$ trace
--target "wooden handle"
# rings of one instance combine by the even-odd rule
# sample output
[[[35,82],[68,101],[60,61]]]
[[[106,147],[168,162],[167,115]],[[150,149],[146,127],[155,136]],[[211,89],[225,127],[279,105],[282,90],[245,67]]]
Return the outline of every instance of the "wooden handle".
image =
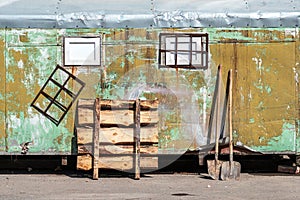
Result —
[[[232,164],[233,160],[233,143],[232,126],[232,88],[233,84],[232,73],[232,69],[230,69],[228,73],[229,73],[228,76],[230,80],[229,81],[229,111],[228,109],[229,115],[229,141],[230,139],[229,143],[230,157],[230,161]]]
[[[218,116],[220,112],[220,92],[221,74],[221,65],[219,65],[218,68],[217,78],[216,85],[215,93],[216,97],[215,96],[216,110],[216,122],[215,139],[215,160],[218,161],[219,145],[219,140],[220,128],[220,124],[218,122]],[[213,117],[215,116],[210,116]]]

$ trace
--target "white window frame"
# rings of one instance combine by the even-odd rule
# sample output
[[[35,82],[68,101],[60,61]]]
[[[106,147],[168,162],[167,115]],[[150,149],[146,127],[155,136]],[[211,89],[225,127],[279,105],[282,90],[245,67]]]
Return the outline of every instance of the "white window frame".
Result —
[[[64,66],[100,66],[101,64],[101,37],[64,37],[64,47],[63,58]]]

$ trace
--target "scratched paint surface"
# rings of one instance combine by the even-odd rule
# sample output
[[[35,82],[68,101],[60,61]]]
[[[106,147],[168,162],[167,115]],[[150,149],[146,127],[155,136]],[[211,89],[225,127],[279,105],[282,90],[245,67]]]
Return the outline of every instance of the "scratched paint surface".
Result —
[[[58,127],[35,110],[30,105],[35,96],[43,85],[54,69],[59,60],[58,57],[59,47],[57,45],[57,35],[56,30],[30,30],[7,30],[6,35],[7,40],[6,59],[6,80],[5,87],[6,91],[5,98],[6,119],[7,149],[8,153],[20,153],[20,144],[24,142],[31,142],[30,147],[30,153],[47,154],[63,154],[71,152],[73,132],[73,115],[72,110],[68,115],[64,121]]]
[[[161,152],[175,152],[188,149],[193,150],[204,145],[208,142],[207,129],[212,102],[212,98],[215,87],[216,73],[218,64],[222,64],[224,72],[231,68],[234,69],[234,85],[233,89],[234,99],[233,127],[236,144],[243,145],[257,151],[270,152],[292,152],[299,151],[300,137],[298,133],[298,100],[299,88],[296,80],[299,69],[299,34],[297,29],[222,29],[209,28],[205,29],[64,29],[60,30],[52,29],[9,29],[0,31],[0,50],[5,53],[0,55],[1,72],[0,77],[1,88],[0,94],[0,151],[5,153],[7,145],[7,153],[16,153],[20,151],[19,144],[23,142],[34,141],[29,152],[41,154],[71,153],[74,124],[74,107],[68,114],[58,128],[29,105],[56,65],[62,63],[62,36],[93,36],[102,35],[102,64],[101,68],[88,66],[68,69],[75,75],[85,82],[86,86],[82,92],[80,98],[92,98],[99,97],[107,99],[135,98],[150,99],[159,99],[160,103],[159,146]],[[158,36],[160,32],[207,32],[210,38],[209,51],[209,66],[208,70],[161,69],[157,67],[157,56],[159,45]],[[225,83],[227,72],[223,73],[223,80]]]

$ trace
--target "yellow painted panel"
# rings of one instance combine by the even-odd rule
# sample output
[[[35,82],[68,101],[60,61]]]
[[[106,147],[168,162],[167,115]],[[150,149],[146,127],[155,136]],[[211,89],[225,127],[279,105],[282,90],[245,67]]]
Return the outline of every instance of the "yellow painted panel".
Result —
[[[247,76],[247,83],[250,87],[245,87],[247,91],[247,100],[249,103],[249,115],[244,121],[250,125],[248,129],[244,128],[240,129],[241,125],[236,128],[238,135],[238,139],[240,142],[249,146],[259,147],[263,145],[268,145],[269,140],[275,137],[279,136],[283,133],[282,129],[286,121],[295,118],[295,91],[294,72],[293,68],[295,67],[295,43],[277,43],[248,45],[246,58],[248,59],[246,65],[249,70]],[[291,131],[289,136],[291,139],[295,137],[295,132]],[[238,110],[235,119],[244,117],[239,115]],[[264,142],[260,141],[263,136]]]

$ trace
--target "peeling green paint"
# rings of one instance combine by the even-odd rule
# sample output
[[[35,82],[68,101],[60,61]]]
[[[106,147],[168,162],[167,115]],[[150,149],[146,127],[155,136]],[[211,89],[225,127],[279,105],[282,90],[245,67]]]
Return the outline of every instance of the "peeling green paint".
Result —
[[[284,123],[282,128],[282,132],[281,135],[274,137],[266,139],[267,138],[260,137],[260,141],[264,140],[268,140],[267,145],[257,146],[252,146],[249,148],[251,148],[257,151],[264,152],[270,152],[274,151],[275,148],[277,152],[294,152],[296,151],[295,147],[295,126],[294,124]]]
[[[218,64],[222,64],[225,73],[228,69],[233,68],[235,72],[234,97],[234,118],[235,140],[239,141],[260,151],[272,152],[287,151],[296,151],[295,134],[298,134],[292,123],[284,123],[284,120],[296,121],[299,117],[294,110],[298,110],[297,100],[298,96],[295,84],[295,73],[291,68],[298,70],[299,54],[298,29],[269,28],[265,29],[245,28],[155,29],[78,29],[0,29],[0,48],[4,58],[0,63],[4,66],[0,75],[0,82],[4,89],[0,90],[0,127],[0,152],[6,151],[5,145],[9,146],[8,153],[16,153],[20,151],[19,144],[25,141],[34,140],[31,149],[32,153],[54,154],[59,153],[71,153],[71,140],[74,135],[74,120],[75,110],[72,109],[60,126],[55,126],[30,107],[30,103],[50,75],[56,64],[62,64],[63,51],[62,46],[62,38],[66,36],[95,36],[102,35],[102,51],[103,55],[101,67],[74,68],[70,70],[87,84],[80,98],[92,98],[99,97],[107,99],[116,99],[121,98],[135,91],[139,87],[143,88],[138,97],[145,99],[159,99],[164,112],[161,118],[159,145],[161,149],[183,148],[191,144],[190,138],[183,133],[187,130],[184,126],[189,124],[180,117],[184,107],[189,107],[192,102],[198,110],[197,119],[201,121],[201,129],[196,133],[200,141],[194,142],[199,145],[207,136],[207,125],[209,118],[215,86],[216,73]],[[207,70],[161,69],[157,68],[158,36],[160,32],[178,32],[207,32],[209,36],[209,61],[210,65]],[[176,87],[180,88],[183,92],[192,91],[192,96],[178,98]],[[165,93],[150,90],[156,85],[170,90]],[[297,152],[299,148],[300,139],[297,135]],[[226,73],[223,74],[223,85],[225,85]],[[166,77],[166,73],[173,73],[171,78]],[[180,84],[177,80],[184,80]]]

